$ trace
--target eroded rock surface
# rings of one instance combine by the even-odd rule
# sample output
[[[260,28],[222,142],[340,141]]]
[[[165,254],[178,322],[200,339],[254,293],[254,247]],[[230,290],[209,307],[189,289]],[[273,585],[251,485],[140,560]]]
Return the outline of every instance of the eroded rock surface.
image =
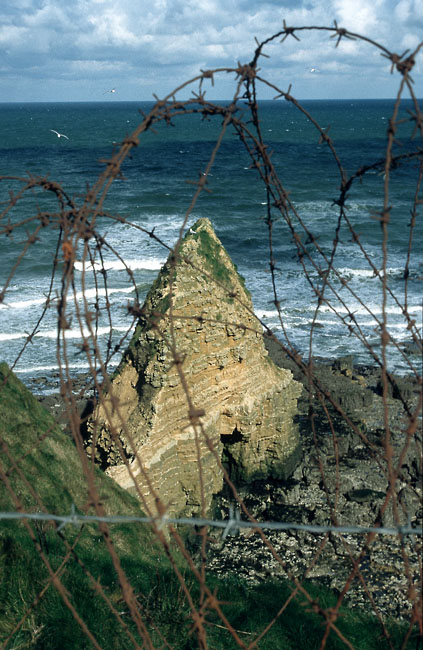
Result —
[[[156,513],[155,494],[164,505],[168,514],[190,514],[209,507],[213,495],[222,488],[223,475],[219,460],[223,457],[234,477],[245,482],[267,477],[286,478],[295,467],[298,449],[298,432],[293,422],[301,386],[293,378],[290,370],[279,368],[270,359],[264,346],[260,325],[254,317],[251,299],[240,276],[207,219],[200,219],[183,241],[177,258],[170,256],[147,297],[141,318],[128,349],[113,379],[110,393],[95,412],[91,426],[90,449],[107,468],[107,472],[122,486],[133,491],[136,480],[148,510]]]
[[[402,524],[421,530],[423,518],[422,495],[422,444],[421,425],[411,438],[407,433],[409,421],[405,411],[404,401],[412,413],[421,414],[421,387],[415,377],[396,379],[395,385],[401,387],[401,394],[395,398],[396,390],[387,399],[387,415],[384,409],[384,401],[380,395],[380,373],[377,369],[353,366],[352,360],[338,359],[332,364],[316,365],[314,374],[365,435],[366,442],[331,409],[332,422],[336,437],[336,444],[326,416],[316,400],[312,402],[315,409],[314,434],[308,417],[309,397],[305,378],[303,395],[298,404],[303,458],[288,481],[259,481],[238,490],[248,512],[260,522],[270,521],[315,526],[382,526],[390,529]],[[324,584],[340,594],[353,568],[353,560],[358,558],[361,578],[353,581],[345,597],[346,604],[397,617],[410,617],[413,608],[421,609],[421,536],[377,535],[362,555],[366,539],[364,534],[319,533],[291,528],[286,531],[266,530],[266,535],[281,560],[277,561],[259,536],[246,529],[240,529],[239,535],[223,537],[220,530],[211,531],[208,568],[221,577],[231,571],[253,583],[289,574],[300,578],[308,577]],[[390,428],[389,441],[393,467],[398,468],[395,490],[395,510],[391,500],[384,506],[389,488],[389,481],[385,453],[386,433],[384,428],[387,416]],[[227,519],[230,510],[240,508],[230,489],[225,488],[215,499],[215,519]],[[292,368],[298,379],[300,375],[278,346],[267,344],[275,362]]]

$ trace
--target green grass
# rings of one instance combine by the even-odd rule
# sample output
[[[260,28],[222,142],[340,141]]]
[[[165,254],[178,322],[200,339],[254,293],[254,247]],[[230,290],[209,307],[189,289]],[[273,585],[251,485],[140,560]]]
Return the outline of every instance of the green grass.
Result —
[[[30,608],[48,582],[48,572],[23,522],[0,521],[0,644],[7,638],[24,615],[29,612],[23,624],[7,644],[7,650],[16,650],[25,648],[78,650],[93,647],[54,587],[50,585],[35,607]],[[2,386],[8,367],[0,363],[0,436],[48,511],[60,514],[68,512],[72,502],[83,511],[88,497],[88,489],[73,442],[62,433],[51,416],[12,374]],[[144,644],[131,618],[104,538],[98,526],[94,524],[81,527],[65,526],[59,535],[51,524],[31,522],[30,527],[53,571],[58,569],[66,553],[64,539],[71,545],[76,543],[75,554],[60,573],[60,578],[73,604],[102,648],[106,650],[131,649],[133,645],[124,629],[98,594],[78,562],[77,557],[100,584],[141,648]],[[156,648],[162,647],[158,629],[174,650],[186,650],[199,647],[195,633],[191,633],[192,619],[186,597],[163,551],[145,525],[110,525],[110,535],[124,571],[132,586],[144,621]],[[221,603],[222,610],[247,645],[267,626],[291,593],[290,584],[282,581],[271,581],[252,587],[230,574],[225,580],[207,574],[207,583]],[[258,646],[260,650],[311,650],[319,648],[324,629],[321,617],[314,613],[303,597],[299,596],[292,601]],[[388,647],[373,616],[344,609],[337,625],[357,650],[383,650]],[[95,481],[106,511],[111,514],[141,514],[138,502],[101,472],[95,471]],[[231,650],[238,647],[215,612],[209,609],[205,614],[207,624],[207,642],[210,649]],[[39,510],[40,506],[7,460],[4,446],[0,465],[27,510]],[[198,609],[201,596],[199,586],[173,547],[172,552]],[[334,606],[336,599],[332,592],[315,584],[307,583],[307,591],[325,608]],[[405,626],[392,621],[388,623],[394,648],[400,648]],[[15,505],[2,482],[0,490],[0,510],[15,510]],[[346,646],[331,632],[326,648],[335,650]],[[407,646],[416,650],[416,637]]]
[[[226,259],[229,265],[223,262],[221,253],[225,251],[222,245],[211,236],[208,231],[203,228],[199,228],[194,236],[198,242],[198,252],[206,262],[205,269],[208,273],[230,291],[233,285],[234,277],[238,279],[247,295],[252,296],[245,285],[245,280],[242,275],[238,272],[237,268],[228,255]],[[201,224],[201,219],[193,227],[195,231]],[[233,303],[233,298],[229,297],[228,300]]]
[[[2,453],[1,465],[19,501],[15,502],[2,481],[0,489],[0,511],[15,511],[20,504],[29,512],[44,511],[55,514],[68,514],[73,503],[79,511],[93,514],[95,509],[86,506],[90,498],[87,482],[74,444],[59,428],[52,417],[9,370],[5,364],[0,364],[0,439],[9,454]],[[48,572],[24,523],[2,520],[0,524],[0,640],[5,639],[46,584]],[[50,586],[25,623],[7,647],[84,648],[91,645],[54,587]],[[169,563],[161,548],[145,525],[133,524],[129,526],[110,526],[110,536],[125,571],[141,594],[154,590],[156,580],[155,568],[157,564],[170,574]],[[98,596],[74,556],[61,575],[62,582],[70,593],[71,600],[103,647],[128,647],[128,638],[103,599]],[[96,523],[79,528],[68,525],[60,532],[70,545],[79,537],[75,552],[94,577],[99,579],[114,604],[124,609],[121,588],[103,536]],[[143,515],[138,501],[95,467],[94,480],[106,513]],[[59,567],[66,552],[65,544],[52,525],[46,522],[31,522],[30,526],[36,541],[41,547],[53,570]],[[13,468],[14,462],[29,482],[31,489]],[[38,501],[31,492],[38,494]]]
[[[220,256],[221,248],[218,243],[214,240],[206,230],[202,229],[198,231],[197,235],[199,242],[199,252],[206,261],[209,272],[213,277],[225,286],[230,286],[231,282],[231,275],[226,265],[221,262]]]
[[[291,588],[287,582],[271,581],[252,587],[236,579],[228,579],[223,589],[221,582],[219,592],[221,599],[231,603],[221,607],[234,628],[245,633],[238,636],[245,642],[251,642],[260,630],[263,630],[272,619],[277,616],[279,610],[291,593]],[[312,650],[320,648],[324,627],[321,616],[313,612],[305,597],[300,595],[293,599],[284,612],[259,644],[259,649]],[[388,643],[381,636],[381,631],[375,617],[369,614],[359,613],[343,608],[336,625],[356,650],[381,650],[389,647]],[[319,585],[306,581],[305,586],[308,592],[323,608],[332,607],[336,604],[336,597],[331,591]],[[388,624],[393,648],[400,648],[404,634],[404,627],[392,621]],[[345,643],[332,631],[325,647],[331,650],[345,649]],[[215,634],[216,641],[224,639],[224,650],[231,650],[238,647],[226,631],[224,636],[221,631]],[[415,649],[415,637],[408,647]],[[210,647],[223,647],[215,645],[210,641]]]
[[[174,649],[186,650],[199,647],[195,636],[189,633],[191,625],[189,608],[179,584],[168,567],[161,569],[147,564],[140,549],[132,539],[131,550],[133,557],[125,559],[123,564],[141,604]],[[35,549],[9,525],[9,535],[6,542],[3,534],[0,549],[0,561],[3,565],[5,554],[7,559],[0,590],[0,638],[4,639],[45,584],[47,574],[38,560]],[[290,593],[289,585],[279,582],[272,582],[252,587],[236,579],[219,580],[212,577],[207,582],[222,602],[222,610],[244,642],[252,641],[276,614]],[[64,605],[58,592],[51,587],[8,648],[26,647],[79,649],[91,646],[84,634]],[[61,578],[73,601],[102,648],[128,648],[133,647],[121,626],[111,613],[108,606],[94,592],[84,572],[73,562]],[[322,618],[313,613],[303,597],[294,599],[258,646],[263,650],[319,649],[323,633]],[[77,552],[95,576],[101,578],[101,583],[136,638],[140,640],[123,601],[107,552],[99,540],[95,554],[87,552],[82,539]],[[343,611],[337,626],[357,650],[382,650],[388,647],[373,616]],[[238,647],[228,631],[221,629],[222,622],[214,611],[207,611],[209,648],[234,649]],[[62,558],[63,552],[57,536],[52,531],[47,534],[49,560],[55,568]],[[325,607],[335,605],[335,598],[330,592],[307,583],[307,590]],[[393,623],[389,625],[394,648],[400,648],[405,629]],[[345,648],[344,643],[332,632],[327,643],[327,649]],[[198,606],[199,590],[193,579],[188,577],[192,597]],[[152,637],[158,643],[158,634],[150,627]],[[415,640],[408,645],[415,650]]]

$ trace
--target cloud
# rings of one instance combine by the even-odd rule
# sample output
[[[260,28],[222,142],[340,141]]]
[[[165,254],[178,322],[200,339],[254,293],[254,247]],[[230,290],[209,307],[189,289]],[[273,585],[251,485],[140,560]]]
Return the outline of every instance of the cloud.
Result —
[[[385,21],[381,21],[380,18],[388,8],[385,0],[373,0],[370,2],[367,0],[334,0],[333,4],[333,8],[335,12],[335,17],[340,25],[347,28],[351,31],[359,33],[367,36],[375,32],[376,28],[380,35],[380,27],[383,31]]]
[[[395,16],[396,20],[405,25],[415,28],[423,27],[423,3],[419,0],[400,0],[395,7]]]
[[[27,31],[24,27],[20,27],[12,25],[6,25],[0,28],[0,46],[17,48],[21,44],[25,42],[25,38]]]
[[[100,14],[92,14],[89,18],[88,23],[92,29],[86,31],[77,39],[77,43],[82,46],[85,44],[96,49],[107,46],[119,46],[124,45],[130,48],[140,45],[140,38],[135,33],[127,15],[123,14],[119,9],[117,4],[113,7],[107,8]]]
[[[234,67],[238,61],[249,62],[256,46],[255,39],[263,40],[282,29],[282,23],[297,26],[332,26],[335,19],[338,25],[377,40],[393,51],[402,51],[407,47],[415,47],[422,37],[423,7],[421,0],[299,0],[157,0],[82,0],[76,0],[60,3],[55,0],[1,0],[0,9],[0,53],[2,57],[1,84],[13,98],[38,99],[40,91],[39,79],[44,77],[43,98],[48,91],[51,99],[75,99],[75,85],[79,77],[80,99],[91,99],[95,91],[93,80],[97,79],[99,88],[119,86],[120,99],[138,98],[140,84],[150,87],[155,79],[157,95],[168,91],[201,68]],[[300,42],[289,36],[282,45],[279,38],[265,48],[271,59],[261,59],[261,67],[279,80],[302,78],[308,68],[314,66],[322,70],[318,84],[313,80],[313,92],[336,93],[333,80],[337,70],[356,69],[362,85],[368,69],[389,69],[389,62],[383,61],[377,52],[359,42],[343,39],[337,48],[330,32],[314,30],[297,32]],[[74,82],[67,95],[63,81],[66,77]],[[325,71],[331,74],[332,86],[325,87]],[[370,78],[367,85],[369,93],[375,92]]]

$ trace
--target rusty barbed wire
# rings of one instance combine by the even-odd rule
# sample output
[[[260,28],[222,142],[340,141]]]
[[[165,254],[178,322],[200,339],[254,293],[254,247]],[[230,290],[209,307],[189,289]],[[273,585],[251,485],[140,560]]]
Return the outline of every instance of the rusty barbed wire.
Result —
[[[152,630],[160,636],[160,647],[172,647],[142,604],[143,594],[135,595],[109,527],[115,523],[148,523],[168,560],[189,606],[192,630],[201,649],[209,648],[207,614],[212,611],[238,648],[255,648],[285,611],[294,593],[303,595],[308,606],[322,618],[322,650],[333,633],[349,648],[354,647],[337,625],[341,608],[357,577],[389,647],[394,648],[380,608],[372,592],[370,578],[362,572],[362,562],[371,556],[374,540],[384,535],[400,539],[403,576],[409,590],[408,629],[400,646],[405,649],[413,629],[417,629],[421,641],[423,634],[418,592],[422,584],[421,554],[417,564],[411,556],[419,551],[416,539],[423,534],[421,527],[412,526],[400,495],[403,490],[418,493],[409,476],[404,478],[403,463],[412,443],[421,466],[422,444],[418,426],[421,415],[421,370],[407,355],[388,330],[386,310],[388,296],[401,311],[413,342],[422,353],[422,332],[409,310],[408,291],[413,238],[422,201],[423,147],[417,143],[412,151],[396,152],[398,126],[410,126],[410,142],[423,135],[423,115],[410,76],[423,45],[398,55],[370,38],[337,26],[287,26],[284,20],[282,29],[257,45],[250,63],[203,71],[157,101],[132,133],[125,137],[110,157],[102,159],[104,170],[92,186],[75,198],[58,182],[39,176],[0,176],[0,183],[11,185],[0,215],[0,236],[7,237],[17,252],[0,293],[0,303],[6,304],[6,295],[21,263],[44,230],[57,231],[56,248],[45,303],[11,368],[15,367],[28,345],[33,342],[49,309],[57,309],[56,357],[67,421],[85,476],[89,501],[85,513],[51,514],[20,465],[44,444],[51,432],[40,435],[33,449],[18,457],[11,453],[5,440],[1,440],[4,456],[0,463],[0,478],[16,510],[0,513],[0,520],[21,520],[48,574],[47,582],[1,645],[5,649],[23,623],[38,606],[49,586],[54,587],[93,647],[102,648],[61,578],[71,560],[79,564],[134,647],[156,648]],[[135,276],[120,253],[97,228],[99,218],[130,227],[160,245],[170,256],[171,264],[195,265],[181,254],[181,243],[190,218],[202,194],[209,191],[209,177],[228,128],[236,134],[266,192],[266,215],[264,222],[268,242],[270,282],[283,339],[279,339],[265,321],[243,306],[256,321],[257,331],[244,323],[227,323],[234,327],[253,330],[271,340],[297,366],[307,391],[310,430],[331,524],[312,524],[284,521],[259,521],[247,507],[203,425],[203,410],[196,408],[173,332],[174,322],[193,319],[173,312],[174,289],[170,278],[169,314],[148,313],[142,308]],[[400,74],[399,88],[387,132],[385,157],[347,173],[333,137],[293,95],[291,84],[286,91],[267,79],[258,67],[269,44],[282,46],[289,36],[296,41],[311,31],[329,35],[336,47],[346,38],[376,49],[391,63],[391,73]],[[128,428],[122,405],[112,392],[109,371],[110,362],[121,355],[139,318],[148,320],[171,354],[187,401],[187,424],[193,426],[201,491],[200,517],[170,517],[156,490]],[[153,231],[105,209],[105,200],[114,182],[123,177],[122,166],[145,134],[159,124],[174,125],[185,114],[220,121],[219,132],[197,179],[187,178],[194,190],[181,221],[177,240],[172,248]],[[313,126],[320,144],[327,149],[337,170],[339,184],[333,203],[337,208],[332,248],[327,252],[309,228],[279,175],[261,127],[259,96],[262,86],[297,109]],[[244,528],[254,530],[276,564],[292,584],[292,594],[250,642],[245,642],[222,610],[221,603],[208,584],[208,528],[221,527],[223,539]],[[381,373],[384,436],[382,448],[376,446],[319,378],[314,359],[314,334],[320,310],[324,304],[369,353]],[[75,320],[81,337],[80,353],[89,366],[90,384],[99,403],[112,424],[111,433],[146,516],[108,515],[94,478],[94,454],[88,458],[81,428],[85,419],[78,411],[67,334]],[[345,525],[338,523],[342,476],[337,417],[358,437],[387,482],[386,495],[374,514],[374,526]],[[314,542],[305,575],[317,565],[332,535],[340,535],[350,562],[335,608],[326,608],[314,600],[266,531],[295,531],[325,536]],[[317,301],[310,327],[308,351],[299,352],[288,334],[278,289],[275,223],[284,221],[292,238],[293,251]],[[415,193],[412,198],[407,252],[404,267],[404,299],[389,287],[387,269],[390,215],[390,183],[392,174],[401,166],[417,162]],[[113,564],[123,600],[140,641],[136,639],[98,578],[94,577],[78,555],[76,543],[71,545],[61,533],[64,526],[90,523],[97,523]],[[382,260],[379,268],[371,259],[348,214],[347,197],[354,185],[375,170],[383,174],[383,197],[380,213],[368,215],[380,223]],[[381,317],[354,289],[335,264],[342,226],[346,226],[381,291]],[[206,517],[201,445],[206,445],[220,469],[237,509],[222,521]],[[121,262],[135,296],[127,308],[128,328],[116,342],[112,337],[113,318],[105,259],[106,252]],[[66,552],[59,568],[53,567],[30,522],[52,522]],[[387,361],[387,345],[393,345],[420,389],[418,401],[410,405]],[[389,389],[398,393],[406,420],[401,450],[394,459],[390,418]],[[334,446],[335,478],[331,476],[320,452],[316,420],[324,413]],[[213,84],[220,74],[233,74],[234,88],[231,100],[223,105],[206,99],[205,82]],[[377,324],[380,352],[372,345],[345,296],[352,297]],[[200,588],[198,603],[191,594],[189,583],[177,565],[171,543],[176,545]],[[199,556],[191,552],[177,528],[181,525],[198,526],[201,543]],[[155,510],[146,502],[128,458],[130,452],[154,498]],[[13,481],[17,476],[33,500],[39,512],[27,512]],[[31,217],[15,218],[15,209],[27,198],[34,199],[34,213]],[[399,106],[406,91],[414,106],[408,117],[399,119]],[[104,352],[99,342],[101,316],[105,314],[109,330]],[[87,295],[86,272],[90,266],[94,274],[94,306]],[[366,536],[351,549],[342,535]],[[47,194],[52,210],[41,209],[36,200]],[[83,263],[79,284],[74,278],[77,254]],[[393,513],[394,526],[382,525],[389,507]],[[163,334],[164,319],[169,322],[171,342]],[[186,88],[193,92],[188,100],[177,99]],[[216,285],[220,283],[203,269],[197,269]],[[23,241],[14,242],[14,235],[26,231]],[[98,433],[95,427],[92,444],[94,450]],[[127,449],[122,445],[121,430],[127,442]],[[230,298],[243,304],[238,295]],[[87,514],[91,506],[96,514]]]

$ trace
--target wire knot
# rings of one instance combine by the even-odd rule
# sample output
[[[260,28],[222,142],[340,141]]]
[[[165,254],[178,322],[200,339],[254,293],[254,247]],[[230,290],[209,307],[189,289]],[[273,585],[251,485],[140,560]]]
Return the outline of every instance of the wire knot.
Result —
[[[229,511],[229,519],[227,520],[227,524],[224,529],[222,539],[225,539],[228,535],[235,536],[239,534],[240,530],[239,525],[240,517],[240,513],[237,509],[236,512],[231,504]]]

